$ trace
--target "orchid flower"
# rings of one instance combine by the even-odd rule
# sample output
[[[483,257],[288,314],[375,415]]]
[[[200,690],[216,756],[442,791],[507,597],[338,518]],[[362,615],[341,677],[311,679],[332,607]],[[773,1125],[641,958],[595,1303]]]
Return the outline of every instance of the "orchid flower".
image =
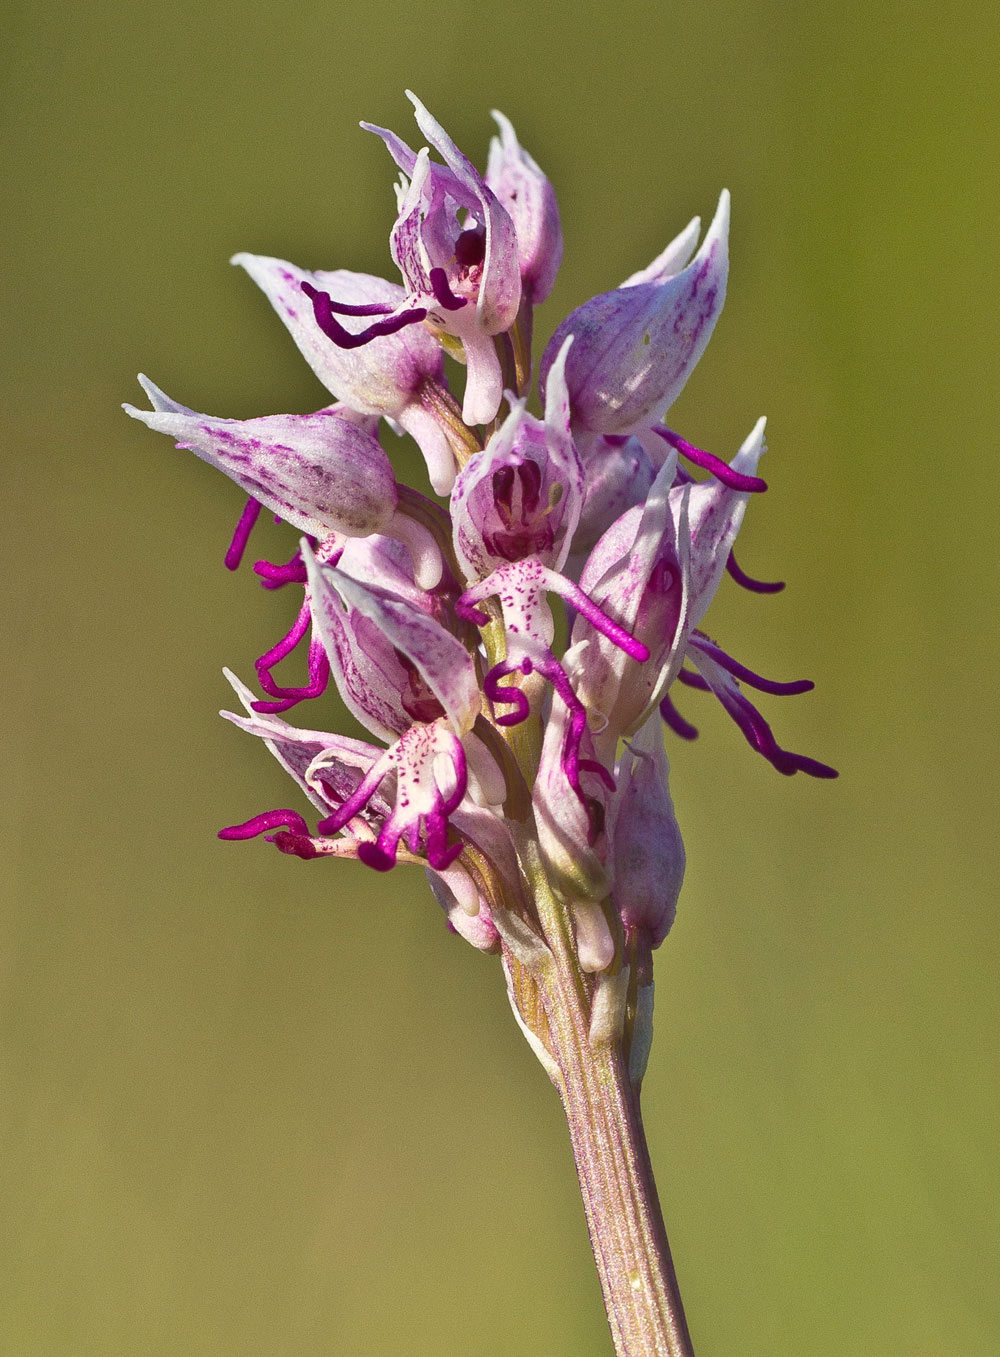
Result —
[[[140,377],[153,409],[126,412],[225,473],[247,497],[224,561],[236,570],[262,508],[296,530],[286,560],[253,563],[262,586],[294,597],[283,636],[256,659],[257,693],[226,672],[243,710],[222,715],[262,742],[291,777],[300,804],[266,809],[219,831],[225,841],[265,840],[290,857],[311,861],[349,857],[382,874],[407,863],[422,866],[451,929],[482,952],[498,953],[517,1022],[564,1099],[617,1353],[691,1354],[649,1171],[636,1104],[651,1037],[652,955],[673,925],[686,858],[670,795],[664,728],[687,740],[698,733],[673,700],[677,687],[714,693],[750,745],[783,774],[835,777],[827,764],[783,749],[745,689],[781,696],[809,691],[811,682],[767,680],[731,655],[705,630],[705,618],[725,576],[758,595],[784,587],[746,575],[732,549],[748,506],[767,486],[757,473],[765,429],[761,419],[729,462],[662,423],[704,351],[723,306],[728,274],[729,195],[724,192],[702,242],[697,217],[644,269],[575,309],[551,334],[540,363],[541,417],[529,412],[533,305],[549,296],[564,250],[555,190],[502,114],[482,175],[419,100],[409,95],[425,145],[416,151],[393,132],[365,123],[384,143],[401,174],[389,249],[402,282],[344,270],[310,271],[268,256],[237,254],[336,403],[315,412],[230,420],[193,412]],[[415,439],[440,502],[399,481],[383,440],[384,428]],[[286,722],[293,708],[323,709],[330,682],[370,740]],[[449,388],[446,355],[467,367],[460,399]]]
[[[352,348],[426,320],[433,331],[458,338],[468,371],[462,418],[467,425],[486,424],[496,415],[502,392],[501,368],[492,337],[510,329],[516,319],[521,297],[520,263],[515,225],[491,188],[420,101],[409,91],[419,129],[445,163],[431,162],[428,147],[416,153],[393,132],[364,122],[361,126],[381,137],[402,174],[397,199],[398,216],[390,238],[392,256],[407,286],[407,296],[394,307],[364,308],[346,305],[322,288],[306,282],[304,290],[313,303],[317,324],[336,346]],[[337,315],[381,316],[364,329],[346,336]]]

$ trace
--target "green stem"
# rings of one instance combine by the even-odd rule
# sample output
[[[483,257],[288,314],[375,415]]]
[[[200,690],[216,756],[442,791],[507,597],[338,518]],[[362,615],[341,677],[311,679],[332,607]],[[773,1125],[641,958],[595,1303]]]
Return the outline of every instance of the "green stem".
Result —
[[[694,1357],[649,1159],[636,1091],[630,1081],[626,1062],[619,1045],[592,1046],[587,1028],[564,1004],[565,992],[557,1005],[546,1004],[551,1048],[561,1075],[559,1089],[565,1111],[593,1249],[617,1357]]]
[[[534,887],[535,905],[547,946],[548,963],[530,971],[508,961],[511,999],[543,1050],[547,1068],[563,1102],[594,1255],[617,1357],[694,1357],[653,1175],[640,1112],[638,1086],[630,1080],[624,1017],[627,974],[584,977],[577,962],[568,911],[552,894],[534,852],[528,874]]]

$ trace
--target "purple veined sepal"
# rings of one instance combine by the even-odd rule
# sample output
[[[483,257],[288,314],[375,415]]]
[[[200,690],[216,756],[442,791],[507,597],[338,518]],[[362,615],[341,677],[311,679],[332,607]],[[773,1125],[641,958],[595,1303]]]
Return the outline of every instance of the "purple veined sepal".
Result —
[[[358,537],[387,530],[395,513],[397,496],[394,472],[382,446],[354,412],[332,407],[311,414],[270,416],[240,421],[200,414],[172,400],[142,374],[139,379],[154,408],[147,412],[125,403],[125,412],[155,430],[172,436],[179,447],[188,449],[236,482],[251,498],[300,530],[320,539],[335,532]]]
[[[569,338],[551,370],[544,417],[540,422],[526,411],[524,400],[510,399],[511,411],[480,454],[470,460],[457,479],[451,500],[454,550],[459,564],[470,583],[481,580],[505,563],[531,556],[557,572],[562,569],[572,544],[584,499],[584,471],[570,431],[568,399],[563,374]]]
[[[243,267],[264,292],[317,377],[332,394],[355,410],[389,419],[414,437],[425,459],[431,483],[437,493],[448,494],[456,472],[455,455],[439,410],[449,402],[440,343],[425,325],[414,324],[395,332],[374,336],[362,346],[347,349],[331,341],[318,322],[314,295],[343,304],[336,321],[347,332],[363,331],[372,323],[369,316],[344,313],[371,310],[398,312],[408,307],[404,288],[376,276],[344,270],[310,272],[279,258],[239,253],[230,262]]]
[[[467,425],[489,424],[498,411],[502,394],[502,375],[492,337],[512,328],[522,297],[515,224],[483,178],[418,99],[407,90],[420,130],[445,163],[432,163],[426,148],[417,154],[395,134],[366,122],[361,125],[381,138],[404,176],[397,198],[398,215],[390,239],[392,254],[406,283],[412,307],[427,307],[426,323],[462,341],[468,368],[462,416]]]
[[[628,939],[636,937],[645,948],[654,949],[662,943],[673,923],[685,869],[685,851],[669,791],[669,764],[664,745],[664,732],[658,713],[654,711],[625,743],[616,772],[616,789],[609,806],[608,821],[613,883],[611,897]]]
[[[523,296],[533,305],[542,303],[551,292],[563,256],[563,240],[557,199],[552,184],[531,156],[520,145],[511,122],[500,112],[493,110],[492,115],[498,126],[500,135],[490,140],[485,182],[506,210],[515,226]]]
[[[482,707],[474,660],[467,649],[433,614],[434,599],[407,580],[399,554],[386,540],[349,544],[335,569],[322,565],[305,541],[300,548],[308,573],[313,625],[327,653],[340,695],[349,709],[372,733],[387,741],[401,735],[415,721],[429,722],[446,715],[459,737],[470,730]]]
[[[704,351],[723,306],[728,270],[729,194],[723,191],[714,217],[700,249],[690,263],[675,274],[662,276],[675,260],[667,255],[677,246],[676,259],[682,256],[691,227],[642,273],[633,276],[626,285],[588,300],[557,327],[544,352],[540,369],[542,383],[567,334],[573,334],[576,340],[567,365],[566,377],[573,413],[574,429],[622,436],[655,426],[676,399]]]
[[[364,537],[377,533],[395,537],[406,545],[413,561],[415,577],[424,589],[437,586],[444,568],[440,546],[410,509],[417,492],[404,492],[402,502],[391,464],[376,436],[379,417],[354,410],[341,402],[309,415],[271,416],[243,421],[220,419],[194,412],[174,401],[141,374],[139,380],[155,408],[151,413],[125,404],[125,411],[157,431],[172,435],[180,448],[187,448],[232,479],[250,496],[225,557],[226,568],[237,569],[262,505],[309,536],[325,540],[338,533],[344,537]],[[300,571],[285,570],[286,579],[302,579]],[[282,571],[271,569],[281,583]],[[258,574],[268,575],[267,562]]]

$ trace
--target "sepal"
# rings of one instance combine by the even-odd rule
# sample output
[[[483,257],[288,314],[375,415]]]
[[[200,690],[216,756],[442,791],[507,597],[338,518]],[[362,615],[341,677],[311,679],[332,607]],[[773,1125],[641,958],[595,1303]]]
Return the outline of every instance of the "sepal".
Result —
[[[655,281],[634,282],[585,302],[556,329],[541,360],[542,383],[568,334],[575,336],[566,373],[575,427],[612,435],[629,434],[656,424],[679,395],[706,346],[724,303],[728,266],[729,194],[724,191],[704,242],[694,259],[680,272],[661,280],[662,268],[656,260],[648,271]]]
[[[359,424],[354,413],[328,408],[309,415],[277,415],[241,421],[200,414],[172,400],[143,375],[138,378],[155,409],[146,412],[128,404],[123,407],[130,416],[175,439],[178,447],[188,449],[235,481],[245,493],[294,526],[318,539],[335,532],[351,536],[365,536],[385,530],[392,518],[397,500],[395,477],[386,454],[376,438]]]

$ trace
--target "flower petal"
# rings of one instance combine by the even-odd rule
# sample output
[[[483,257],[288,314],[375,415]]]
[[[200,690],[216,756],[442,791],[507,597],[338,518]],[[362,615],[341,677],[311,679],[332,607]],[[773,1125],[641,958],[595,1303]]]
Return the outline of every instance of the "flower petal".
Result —
[[[432,617],[380,586],[359,581],[343,571],[318,564],[305,542],[302,549],[314,598],[321,600],[314,618],[326,645],[328,631],[332,630],[336,605],[328,597],[334,589],[351,612],[369,620],[389,647],[402,653],[418,670],[450,719],[457,735],[470,730],[482,706],[474,661],[464,646]],[[342,615],[336,622],[343,628]]]
[[[230,670],[223,670],[248,714],[246,718],[224,710],[219,714],[245,732],[262,739],[272,754],[293,778],[316,808],[326,816],[347,798],[384,751],[364,742],[336,734],[296,728],[275,716],[257,714],[252,707],[253,694]],[[306,772],[319,755],[325,751],[331,756],[321,782],[307,781]],[[391,807],[383,799],[373,801],[372,810],[387,815]]]
[[[502,113],[493,110],[492,115],[500,130],[500,137],[491,138],[485,180],[513,221],[516,233],[522,285],[532,304],[542,303],[551,292],[563,255],[563,240],[557,200],[551,183],[530,155],[520,146],[512,124]]]
[[[343,270],[310,272],[280,259],[240,252],[230,262],[243,267],[266,294],[311,368],[326,388],[353,408],[370,414],[398,416],[427,380],[443,383],[443,358],[438,342],[425,327],[415,325],[394,334],[376,337],[360,348],[342,349],[325,336],[316,321],[313,306],[301,286],[304,282],[338,300],[352,305],[387,304],[397,307],[407,298],[403,288],[380,278]],[[347,330],[360,334],[371,321],[366,317],[337,317]]]
[[[486,248],[477,309],[477,318],[482,331],[491,335],[505,331],[513,325],[519,308],[521,289],[516,230],[509,215],[475,168],[437,121],[411,91],[405,91],[414,106],[416,121],[427,140],[440,154],[455,177],[479,201],[486,230]]]
[[[126,412],[155,430],[173,436],[179,448],[187,448],[231,478],[248,494],[300,530],[320,539],[334,532],[360,537],[383,531],[392,518],[396,503],[395,477],[386,454],[377,440],[350,418],[330,409],[307,415],[278,415],[240,421],[199,414],[175,403],[141,374],[140,382],[155,408],[150,412],[125,404]]]
[[[669,790],[669,768],[659,716],[655,711],[627,743],[616,774],[617,786],[609,808],[608,834],[612,844],[614,875],[612,898],[627,934],[642,934],[653,949],[661,944],[672,925],[685,868],[685,853]]]
[[[727,241],[730,197],[724,190],[714,218],[699,252],[685,270],[663,281],[632,284],[595,297],[573,312],[556,330],[544,353],[540,370],[543,382],[567,334],[576,336],[566,369],[575,426],[607,434],[628,434],[655,424],[679,395],[706,346],[723,305],[728,267]]]

